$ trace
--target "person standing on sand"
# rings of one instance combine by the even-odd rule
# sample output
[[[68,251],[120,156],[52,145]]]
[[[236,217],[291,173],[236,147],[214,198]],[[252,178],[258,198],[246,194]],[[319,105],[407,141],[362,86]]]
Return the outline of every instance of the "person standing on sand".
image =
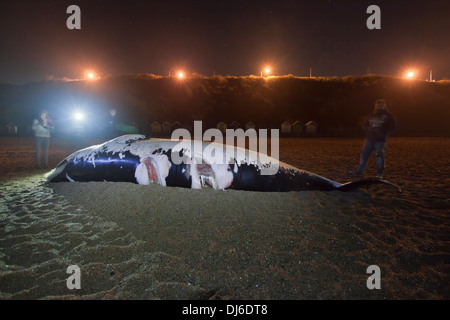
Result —
[[[34,132],[35,139],[37,152],[37,163],[38,167],[41,167],[41,154],[43,154],[44,160],[44,165],[49,168],[48,159],[48,152],[50,141],[51,132],[53,132],[54,128],[52,119],[48,116],[48,112],[46,110],[42,110],[39,115],[38,119],[33,119],[32,129]]]
[[[380,99],[375,102],[375,108],[373,113],[369,115],[364,123],[363,128],[366,133],[366,138],[362,150],[360,158],[360,163],[358,169],[352,173],[358,175],[359,175],[365,172],[369,159],[373,151],[375,151],[376,157],[377,174],[376,177],[381,179],[383,177],[385,168],[385,158],[386,142],[388,135],[396,130],[397,123],[395,118],[387,109],[387,104],[384,99]]]

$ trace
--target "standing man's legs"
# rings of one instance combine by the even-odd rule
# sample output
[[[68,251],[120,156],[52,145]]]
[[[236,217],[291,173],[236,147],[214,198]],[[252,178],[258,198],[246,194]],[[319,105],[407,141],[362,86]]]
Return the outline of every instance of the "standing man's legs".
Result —
[[[44,165],[48,167],[48,153],[50,141],[50,138],[43,138],[43,145],[44,161]]]
[[[40,166],[41,164],[41,152],[43,147],[43,143],[42,138],[38,137],[35,137],[36,148],[37,152],[36,158],[37,162],[37,165]]]
[[[377,172],[377,177],[382,178],[384,173],[385,167],[385,156],[386,142],[376,142],[375,145],[376,160]]]
[[[361,154],[360,159],[360,163],[359,167],[356,172],[358,174],[363,174],[365,171],[371,154],[374,149],[375,142],[369,140],[365,140]]]

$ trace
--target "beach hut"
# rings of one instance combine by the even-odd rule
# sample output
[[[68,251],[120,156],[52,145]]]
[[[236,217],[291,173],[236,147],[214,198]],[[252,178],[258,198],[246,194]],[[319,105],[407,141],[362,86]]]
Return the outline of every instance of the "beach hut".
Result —
[[[155,133],[157,134],[161,133],[161,124],[157,121],[153,121],[155,122],[152,122],[150,126],[151,130],[151,133]]]
[[[16,124],[12,122],[9,122],[6,126],[8,134],[11,134],[16,135],[18,131],[18,128]]]
[[[128,124],[118,124],[114,126],[117,131],[121,134],[125,134],[123,133],[130,134],[135,134],[139,132],[138,126],[136,123],[132,122]],[[85,129],[81,126],[77,126],[75,129],[75,133],[78,134],[82,134],[84,130]]]
[[[227,124],[224,122],[222,121],[217,124],[217,129],[218,129],[224,133],[225,133],[225,132],[227,128]]]
[[[234,121],[230,123],[229,128],[232,129],[236,130],[237,129],[241,127],[241,125],[236,121]]]
[[[313,121],[310,121],[305,124],[305,134],[310,135],[318,134],[317,133],[318,129],[318,125],[317,123]]]
[[[255,129],[256,127],[255,123],[254,123],[251,121],[250,121],[246,123],[245,126],[245,130],[251,129]]]
[[[191,122],[188,123],[187,121],[185,124],[184,122],[181,128],[186,129],[188,132],[189,130],[189,133],[193,134],[194,130],[193,123]]]
[[[281,125],[281,133],[284,134],[290,134],[292,129],[292,124],[288,121],[284,121]]]
[[[129,128],[129,132],[135,134],[137,134],[139,131],[138,125],[134,122],[132,122],[131,124],[130,122]]]
[[[171,129],[172,127],[170,123],[166,121],[167,122],[165,122],[161,125],[161,129],[162,133],[166,135],[170,135],[171,133]]]
[[[181,123],[177,121],[176,121],[172,123],[171,126],[172,131],[182,127]]]
[[[304,124],[301,122],[297,120],[292,125],[292,134],[298,136],[302,135],[303,129]]]

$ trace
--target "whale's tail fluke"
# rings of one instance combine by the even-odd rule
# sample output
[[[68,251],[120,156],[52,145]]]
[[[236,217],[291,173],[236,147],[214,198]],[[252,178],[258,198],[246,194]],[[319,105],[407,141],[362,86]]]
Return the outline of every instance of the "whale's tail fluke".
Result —
[[[392,186],[398,189],[399,193],[400,192],[402,191],[400,187],[388,181],[379,179],[377,178],[366,178],[368,179],[363,179],[351,182],[345,183],[337,187],[336,190],[347,192],[345,191],[351,191],[357,189],[362,186],[364,186],[376,184],[383,184]]]

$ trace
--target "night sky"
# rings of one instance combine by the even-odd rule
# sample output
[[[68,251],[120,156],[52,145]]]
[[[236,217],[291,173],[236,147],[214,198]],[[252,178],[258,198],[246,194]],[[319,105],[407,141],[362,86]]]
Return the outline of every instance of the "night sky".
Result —
[[[122,74],[151,73],[164,76],[181,69],[188,73],[246,76],[251,74],[259,75],[263,65],[270,65],[273,75],[309,76],[310,66],[313,76],[357,76],[369,73],[401,76],[409,69],[414,69],[418,78],[427,79],[431,68],[435,79],[450,78],[450,0],[422,1],[399,0],[379,1],[375,0],[247,1],[188,1],[124,1],[36,0],[32,1],[8,0],[0,3],[0,82],[26,83],[51,78],[81,79],[89,69],[102,76]],[[70,30],[66,28],[67,6],[77,4],[81,10],[81,30]],[[377,4],[381,10],[381,30],[369,30],[366,26],[367,6]]]

